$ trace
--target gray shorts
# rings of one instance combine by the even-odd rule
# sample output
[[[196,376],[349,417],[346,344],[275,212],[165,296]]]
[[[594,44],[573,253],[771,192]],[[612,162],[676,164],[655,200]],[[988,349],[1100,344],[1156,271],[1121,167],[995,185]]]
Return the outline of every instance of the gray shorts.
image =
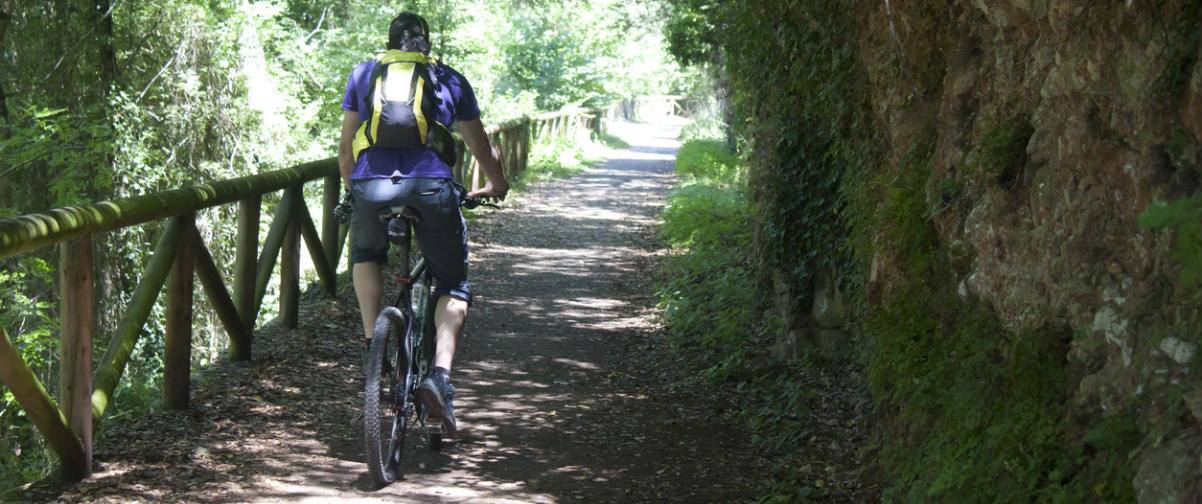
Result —
[[[470,303],[472,299],[470,285],[466,280],[468,253],[465,224],[459,208],[459,195],[452,179],[430,178],[397,179],[397,184],[389,179],[367,179],[351,180],[351,191],[355,199],[350,226],[352,263],[367,262],[386,263],[389,244],[384,225],[378,218],[380,209],[390,206],[407,205],[415,209],[422,217],[415,227],[417,241],[435,280],[435,299],[444,295],[454,296]]]

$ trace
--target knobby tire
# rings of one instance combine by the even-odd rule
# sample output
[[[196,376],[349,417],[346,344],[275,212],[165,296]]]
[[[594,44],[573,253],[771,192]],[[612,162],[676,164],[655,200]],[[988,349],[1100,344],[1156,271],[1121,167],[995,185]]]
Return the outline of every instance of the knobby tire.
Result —
[[[410,373],[413,350],[407,342],[407,324],[401,311],[394,307],[386,307],[379,316],[374,327],[366,374],[364,398],[364,428],[368,467],[374,482],[380,487],[395,481],[400,474],[400,467],[403,456],[406,437],[415,420],[408,392],[415,377]],[[387,375],[381,376],[385,370],[389,371]]]

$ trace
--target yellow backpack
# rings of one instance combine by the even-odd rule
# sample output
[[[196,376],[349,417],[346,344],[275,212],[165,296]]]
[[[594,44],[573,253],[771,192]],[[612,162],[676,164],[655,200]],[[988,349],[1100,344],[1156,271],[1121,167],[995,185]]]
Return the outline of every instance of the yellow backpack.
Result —
[[[432,66],[437,64],[437,58],[427,56],[421,53],[396,50],[389,50],[377,57],[370,78],[370,85],[366,103],[368,111],[353,140],[353,155],[356,162],[362,151],[374,146],[385,148],[408,148],[425,147],[433,149],[441,160],[451,166],[455,163],[456,146],[447,126],[434,119],[441,101],[434,92],[437,82]]]

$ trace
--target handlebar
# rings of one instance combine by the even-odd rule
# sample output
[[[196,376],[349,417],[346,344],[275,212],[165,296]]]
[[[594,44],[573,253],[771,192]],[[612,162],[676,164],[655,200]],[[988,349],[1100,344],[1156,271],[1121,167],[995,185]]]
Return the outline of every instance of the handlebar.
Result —
[[[493,208],[500,208],[498,205],[487,202],[487,197],[474,197],[468,196],[468,190],[462,185],[457,182],[453,182],[460,199],[459,206],[470,210],[481,206],[485,206]]]
[[[482,206],[493,208],[500,208],[498,205],[488,202],[485,198],[465,196],[461,198],[460,204],[461,208],[472,209]]]

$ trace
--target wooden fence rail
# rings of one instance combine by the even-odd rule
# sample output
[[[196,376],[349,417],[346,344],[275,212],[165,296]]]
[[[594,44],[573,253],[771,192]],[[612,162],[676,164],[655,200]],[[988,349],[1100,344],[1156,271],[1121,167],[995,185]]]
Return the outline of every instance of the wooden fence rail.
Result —
[[[280,324],[291,329],[297,327],[299,302],[300,242],[305,243],[321,286],[331,295],[336,289],[336,270],[347,235],[346,226],[339,226],[333,217],[341,186],[336,159],[325,159],[281,170],[114,201],[56,209],[0,221],[0,260],[55,244],[60,247],[61,349],[59,403],[58,407],[26,363],[4,328],[0,326],[0,377],[59,458],[65,476],[71,480],[90,476],[92,433],[105,412],[161,290],[166,292],[163,398],[165,407],[184,409],[189,403],[194,278],[198,280],[230,340],[229,356],[233,361],[251,358],[254,326],[277,261],[280,265]],[[163,219],[167,221],[128,304],[110,337],[105,353],[96,369],[92,370],[93,306],[92,252],[94,235]],[[494,146],[500,150],[507,175],[516,176],[526,170],[531,142],[545,136],[567,136],[586,128],[599,131],[603,109],[562,112],[517,120],[485,129]],[[230,290],[194,223],[198,210],[230,204],[238,204],[236,255]],[[471,190],[484,185],[476,164],[459,139],[461,155],[453,170],[457,179]],[[323,179],[322,226],[320,234],[303,199],[303,184]],[[260,249],[259,227],[264,194],[283,191]]]

